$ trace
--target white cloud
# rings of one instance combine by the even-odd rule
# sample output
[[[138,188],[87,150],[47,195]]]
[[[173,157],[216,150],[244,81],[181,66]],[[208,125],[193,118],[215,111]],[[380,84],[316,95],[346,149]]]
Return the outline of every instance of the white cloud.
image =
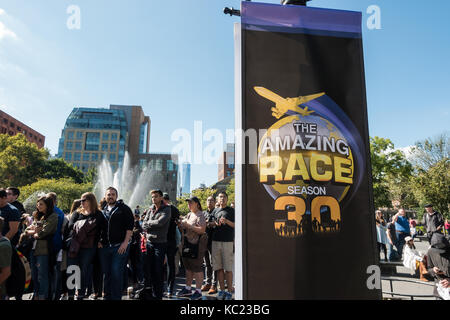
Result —
[[[0,15],[4,15],[6,13],[4,9],[0,8]]]
[[[13,39],[17,39],[17,35],[11,30],[6,27],[1,21],[0,24],[0,40],[2,40],[4,38],[9,37]]]

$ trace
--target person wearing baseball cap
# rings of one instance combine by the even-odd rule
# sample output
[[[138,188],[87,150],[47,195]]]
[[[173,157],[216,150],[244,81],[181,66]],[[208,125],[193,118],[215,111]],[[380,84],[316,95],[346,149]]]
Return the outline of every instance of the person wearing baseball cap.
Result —
[[[206,220],[202,210],[201,203],[197,197],[192,197],[187,200],[190,212],[186,216],[178,225],[183,229],[183,247],[182,254],[183,264],[186,270],[186,286],[176,294],[181,297],[189,297],[193,300],[198,300],[202,299],[202,293],[201,289],[203,282],[203,259],[206,249],[207,244],[206,225]],[[196,282],[196,288],[193,293],[191,285],[194,278]]]
[[[433,233],[442,233],[444,226],[444,220],[442,215],[438,212],[434,211],[433,206],[432,204],[426,204],[425,207],[426,212],[424,215],[423,220],[423,224],[425,225],[427,233],[427,237],[430,244],[431,244],[431,241]]]

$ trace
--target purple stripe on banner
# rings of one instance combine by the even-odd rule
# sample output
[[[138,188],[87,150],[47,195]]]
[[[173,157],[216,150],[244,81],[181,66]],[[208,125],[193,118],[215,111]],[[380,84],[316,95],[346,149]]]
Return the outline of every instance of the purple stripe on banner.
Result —
[[[361,33],[362,13],[360,12],[314,8],[295,5],[283,5],[264,3],[246,2],[242,2],[241,13],[242,24],[253,25],[257,25],[273,27],[280,27],[304,29],[322,30],[329,31],[338,32]]]

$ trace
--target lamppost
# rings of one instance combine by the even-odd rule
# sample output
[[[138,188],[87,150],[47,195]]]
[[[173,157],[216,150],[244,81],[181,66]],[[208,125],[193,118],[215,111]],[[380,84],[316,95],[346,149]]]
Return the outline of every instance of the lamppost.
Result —
[[[284,5],[299,5],[306,6],[308,1],[312,1],[310,0],[281,0],[281,4]],[[231,16],[240,16],[240,10],[238,10],[233,8],[225,7],[223,11],[225,13],[223,14],[228,14]],[[245,0],[248,1],[252,1],[250,0]]]
[[[306,6],[308,1],[312,1],[310,0],[282,0],[281,3],[281,4],[286,5],[301,5]]]

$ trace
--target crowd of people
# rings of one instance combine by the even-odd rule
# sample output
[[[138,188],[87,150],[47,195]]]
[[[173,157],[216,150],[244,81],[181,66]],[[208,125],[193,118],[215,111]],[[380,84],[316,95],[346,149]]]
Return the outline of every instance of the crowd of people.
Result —
[[[449,298],[450,284],[450,245],[446,235],[448,235],[450,226],[447,219],[444,219],[442,214],[434,210],[430,203],[425,206],[425,212],[421,223],[424,227],[426,231],[426,237],[429,243],[429,249],[425,252],[419,252],[414,245],[414,238],[422,232],[417,229],[417,224],[415,220],[408,218],[404,209],[401,209],[386,222],[381,211],[377,210],[375,214],[377,233],[378,254],[384,253],[384,261],[402,261],[403,265],[411,271],[411,273],[419,275],[420,280],[427,282],[431,280],[435,280],[437,284],[437,294],[443,298]]]
[[[134,211],[120,199],[116,189],[111,187],[106,190],[104,198],[98,202],[94,194],[89,192],[74,200],[70,212],[65,213],[57,207],[57,194],[51,193],[41,196],[36,203],[36,210],[29,216],[17,199],[21,192],[16,188],[0,189],[0,300],[13,297],[21,301],[25,289],[15,291],[17,276],[16,262],[29,261],[30,270],[23,268],[25,288],[29,287],[34,300],[81,300],[86,299],[121,300],[124,294],[128,293],[130,298],[144,300],[162,300],[164,296],[189,298],[193,300],[202,299],[204,291],[220,300],[230,300],[234,291],[233,284],[234,249],[234,209],[228,205],[228,195],[224,192],[219,192],[216,198],[212,196],[207,199],[205,211],[198,197],[187,198],[190,213],[183,216],[171,202],[168,194],[158,190],[150,191],[152,206],[144,211],[138,206]],[[186,283],[182,289],[175,292],[175,279],[182,269],[185,273]],[[31,283],[26,282],[27,270],[31,277]]]

